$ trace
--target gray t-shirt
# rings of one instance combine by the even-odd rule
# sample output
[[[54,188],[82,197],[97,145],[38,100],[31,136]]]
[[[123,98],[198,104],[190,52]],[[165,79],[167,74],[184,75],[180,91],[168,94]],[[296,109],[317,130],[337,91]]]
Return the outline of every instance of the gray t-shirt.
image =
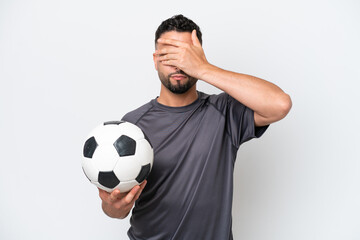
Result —
[[[182,107],[169,107],[161,104],[155,99],[124,116],[123,120],[136,124],[144,131],[154,148],[154,162],[152,170],[147,179],[148,183],[135,204],[130,221],[131,226],[128,232],[129,238],[133,240],[225,240],[232,239],[232,218],[231,214],[233,194],[233,171],[238,148],[243,143],[255,137],[260,137],[268,127],[255,128],[254,123],[254,112],[224,92],[218,95],[208,95],[198,91],[198,99],[190,105]]]

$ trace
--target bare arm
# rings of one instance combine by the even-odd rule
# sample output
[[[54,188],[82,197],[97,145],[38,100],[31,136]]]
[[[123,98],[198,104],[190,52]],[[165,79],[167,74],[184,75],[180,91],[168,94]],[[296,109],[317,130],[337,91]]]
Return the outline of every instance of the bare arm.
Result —
[[[255,126],[264,126],[284,118],[290,110],[292,105],[290,96],[282,91],[278,86],[265,80],[249,75],[227,71],[210,64],[206,59],[204,52],[200,43],[196,36],[195,29],[192,33],[192,44],[172,39],[158,39],[158,43],[166,44],[170,46],[154,52],[159,55],[159,59],[163,64],[168,65],[175,66],[182,70],[191,76],[204,81],[222,90],[240,102],[254,111]]]
[[[204,67],[203,74],[201,75],[201,79],[222,90],[254,111],[255,126],[263,126],[277,121],[285,117],[291,108],[292,104],[290,96],[282,91],[278,86],[265,80],[252,76],[228,71],[221,69],[209,64]]]

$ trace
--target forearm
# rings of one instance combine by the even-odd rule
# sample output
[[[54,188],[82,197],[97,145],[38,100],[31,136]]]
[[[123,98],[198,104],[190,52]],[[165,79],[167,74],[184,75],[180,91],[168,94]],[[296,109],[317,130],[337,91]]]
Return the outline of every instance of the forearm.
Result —
[[[249,75],[227,71],[209,64],[204,67],[200,79],[222,90],[261,116],[265,118],[270,118],[274,121],[281,119],[287,114],[291,107],[291,101],[290,97],[274,84],[262,79]]]
[[[254,111],[255,124],[259,126],[277,121],[286,116],[291,107],[291,101],[290,97],[274,84],[259,78],[249,75],[226,71],[208,63],[201,45],[196,35],[195,29],[191,35],[191,39],[192,43],[177,40],[173,39],[159,38],[158,43],[165,45],[170,45],[170,47],[163,47],[154,53],[160,63],[167,66],[174,66],[193,77],[204,81],[224,91],[240,102]]]

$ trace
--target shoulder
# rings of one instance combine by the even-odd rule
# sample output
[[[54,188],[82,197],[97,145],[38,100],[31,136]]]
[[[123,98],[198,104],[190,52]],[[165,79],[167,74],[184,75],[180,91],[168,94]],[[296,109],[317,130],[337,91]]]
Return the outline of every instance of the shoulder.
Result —
[[[152,101],[149,102],[141,106],[134,110],[129,112],[123,116],[122,121],[126,121],[135,124],[149,111],[153,108],[153,106]]]
[[[227,96],[229,95],[224,92],[223,92],[219,94],[216,94],[208,95],[208,101],[212,104],[217,105],[215,106],[226,104],[227,100]]]
[[[237,107],[243,108],[244,106],[243,104],[239,102],[228,94],[224,92],[223,92],[219,94],[213,94],[211,95],[203,94],[207,96],[207,101],[220,112],[224,114],[227,110],[230,107],[234,105]]]

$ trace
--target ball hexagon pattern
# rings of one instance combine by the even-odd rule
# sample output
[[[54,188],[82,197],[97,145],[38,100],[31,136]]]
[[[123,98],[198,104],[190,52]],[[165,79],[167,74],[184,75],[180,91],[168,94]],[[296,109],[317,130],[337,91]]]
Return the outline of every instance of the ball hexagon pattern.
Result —
[[[134,186],[139,184],[145,180],[151,171],[153,163],[153,149],[151,144],[146,136],[141,129],[132,123],[121,121],[110,121],[102,124],[93,129],[87,138],[84,144],[83,148],[82,169],[89,181],[101,189],[110,192],[117,188],[122,192],[126,192],[132,189]]]

